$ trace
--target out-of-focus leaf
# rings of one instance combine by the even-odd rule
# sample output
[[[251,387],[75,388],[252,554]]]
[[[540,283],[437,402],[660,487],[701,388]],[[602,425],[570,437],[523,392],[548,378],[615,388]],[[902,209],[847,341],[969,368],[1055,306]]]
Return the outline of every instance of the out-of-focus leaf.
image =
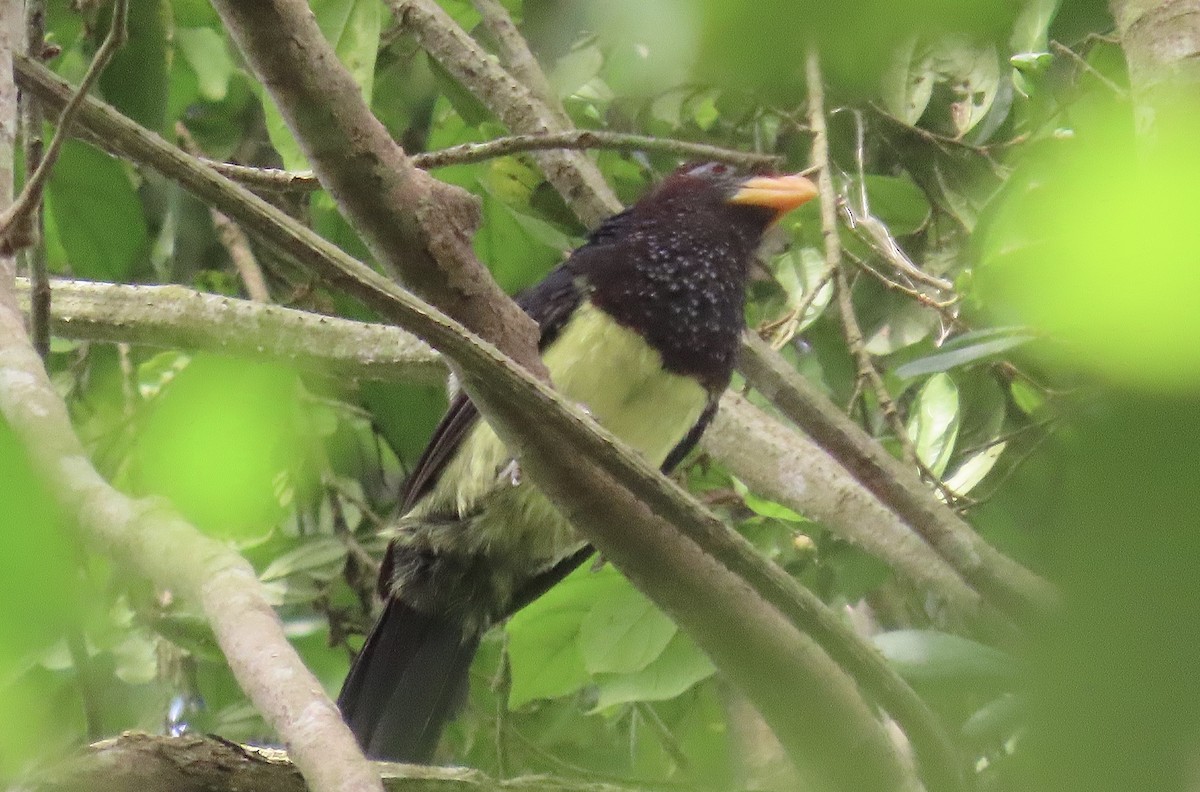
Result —
[[[810,522],[808,519],[789,508],[756,495],[742,482],[735,478],[731,477],[731,482],[735,490],[749,509],[762,516],[787,522]]]
[[[628,673],[642,670],[658,657],[678,630],[676,625],[639,591],[627,584],[623,588],[609,593],[594,605],[580,623],[579,642],[585,666],[590,673]]]
[[[139,395],[145,399],[152,399],[190,363],[191,356],[181,352],[172,350],[159,353],[143,361],[137,368],[137,384]]]
[[[118,679],[130,684],[146,684],[152,682],[159,674],[159,661],[155,644],[147,633],[139,630],[127,632],[119,643],[112,650],[116,663],[114,672]]]
[[[68,140],[61,149],[60,157],[50,177],[46,196],[47,212],[53,219],[48,225],[66,257],[58,266],[69,266],[72,272],[84,278],[118,282],[131,280],[136,265],[149,250],[149,235],[141,204],[134,190],[124,166],[118,161],[80,142]]]
[[[300,573],[304,573],[319,577],[331,577],[336,575],[347,554],[347,548],[341,540],[331,536],[320,536],[306,541],[298,547],[275,558],[260,574],[260,579],[264,581],[276,580]]]
[[[950,475],[945,478],[943,482],[948,489],[959,495],[964,495],[971,491],[991,470],[1007,446],[1007,442],[998,442],[993,444],[966,460]]]
[[[970,332],[956,337],[946,343],[935,353],[909,362],[897,367],[893,373],[901,379],[909,379],[949,370],[993,358],[1030,341],[1034,338],[1025,327],[1002,327]]]
[[[1027,710],[1025,701],[1013,694],[1006,694],[991,701],[972,714],[963,724],[960,730],[963,736],[977,745],[995,744],[1003,741],[1019,728]]]
[[[913,406],[908,425],[908,433],[919,459],[936,475],[943,473],[952,453],[959,425],[960,414],[957,388],[949,376],[943,373],[934,375],[922,387]]]
[[[558,59],[551,71],[547,76],[554,91],[561,98],[567,98],[599,74],[604,59],[596,42],[592,42],[575,49]]]
[[[1015,53],[1044,53],[1048,48],[1048,30],[1058,10],[1061,0],[1028,0],[1024,5],[1015,23],[1009,40],[1010,50]]]
[[[1154,389],[1194,388],[1200,381],[1200,316],[1189,298],[1200,290],[1200,269],[1195,266],[1200,230],[1194,216],[1194,174],[1200,170],[1200,155],[1194,142],[1200,138],[1200,120],[1181,112],[1177,123],[1165,125],[1153,147],[1135,145],[1127,107],[1122,104],[1101,105],[1081,115],[1074,138],[1053,141],[1031,151],[992,206],[991,221],[981,239],[981,265],[975,270],[979,296],[1006,321],[1026,322],[1063,343],[1040,345],[1035,351],[1072,367],[1086,366],[1114,380]]]
[[[276,475],[300,457],[295,431],[298,390],[295,375],[286,368],[224,358],[196,356],[157,396],[136,444],[136,479],[144,490],[170,497],[179,510],[201,527],[227,537],[264,535],[284,511],[274,492]]]
[[[897,47],[892,66],[883,72],[882,98],[885,107],[895,116],[910,125],[915,125],[927,108],[937,79],[931,55],[926,47],[918,47],[918,38],[914,34]]]
[[[1046,402],[1044,395],[1028,382],[1020,379],[1014,379],[1010,386],[1010,392],[1016,405],[1028,415],[1032,415],[1040,409]]]
[[[615,705],[635,701],[656,701],[674,698],[715,673],[715,668],[707,656],[682,632],[676,632],[660,654],[646,667],[634,673],[601,676],[597,679],[598,697],[595,709],[603,710]]]
[[[870,213],[884,223],[893,236],[904,236],[914,233],[924,227],[931,215],[931,207],[923,190],[908,176],[895,177],[867,174],[864,179]],[[854,190],[859,189],[856,183]]]
[[[207,620],[197,615],[179,613],[160,616],[150,621],[149,627],[175,644],[200,658],[223,664],[224,658],[218,643]]]
[[[126,42],[113,56],[101,75],[99,82],[106,100],[122,112],[144,126],[159,132],[164,132],[169,91],[170,38],[173,32],[172,7],[168,0],[130,0]]]
[[[175,38],[180,52],[184,60],[197,77],[199,93],[204,99],[215,102],[223,101],[228,93],[229,83],[235,69],[224,39],[217,31],[207,27],[181,28],[175,31]]]
[[[0,415],[0,509],[6,529],[0,531],[0,685],[11,680],[18,670],[22,657],[53,642],[68,623],[74,603],[70,594],[78,587],[73,580],[71,559],[79,556],[64,534],[64,522],[53,497],[34,468],[18,436]]]
[[[915,344],[927,338],[937,325],[937,316],[914,302],[905,302],[887,316],[883,323],[870,334],[865,343],[866,350],[871,354],[878,356],[887,355]]]
[[[964,680],[999,681],[1012,679],[1017,671],[1012,658],[1001,651],[960,636],[931,630],[898,630],[876,635],[872,640],[876,647],[904,678],[912,682],[930,682]]]

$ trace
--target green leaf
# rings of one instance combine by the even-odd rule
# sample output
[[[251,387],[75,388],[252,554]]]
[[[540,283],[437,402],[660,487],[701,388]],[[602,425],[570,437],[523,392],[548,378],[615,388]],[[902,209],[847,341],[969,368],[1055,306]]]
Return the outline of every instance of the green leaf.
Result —
[[[1027,707],[1025,701],[1019,697],[1011,694],[1006,694],[993,700],[976,711],[964,722],[960,730],[961,735],[977,745],[995,744],[1001,742],[1021,727],[1022,722],[1027,715]]]
[[[596,572],[585,566],[578,569],[543,596],[513,616],[506,625],[512,674],[512,685],[509,695],[509,706],[516,708],[538,699],[560,697],[576,692],[590,681],[579,646],[580,623],[598,599],[618,585],[626,585],[616,571],[608,567]]]
[[[183,59],[195,74],[197,78],[200,95],[208,101],[219,102],[226,97],[235,68],[224,39],[217,31],[207,27],[181,28],[176,30],[175,37],[178,47]]]
[[[941,372],[990,359],[1033,340],[1034,336],[1023,327],[1005,327],[967,333],[948,341],[935,353],[909,362],[897,367],[893,373],[904,380]]]
[[[946,36],[935,49],[938,67],[948,82],[955,97],[949,108],[955,136],[961,137],[973,129],[987,114],[996,98],[1000,85],[1000,59],[995,46],[991,44],[981,45],[971,41],[967,36]]]
[[[570,610],[543,614],[535,630],[523,624],[516,629],[509,625],[509,648],[512,670],[512,684],[509,695],[509,706],[515,709],[537,699],[561,697],[577,691],[586,685],[590,679],[577,643],[580,614]]]
[[[756,495],[742,482],[731,475],[730,479],[735,491],[742,499],[746,506],[758,515],[787,522],[798,523],[807,523],[811,521],[793,510],[787,507]]]
[[[866,350],[871,354],[877,356],[887,355],[918,343],[927,338],[937,326],[937,316],[915,302],[905,302],[886,316],[882,324],[872,332],[865,344]]]
[[[893,115],[910,125],[915,125],[927,108],[938,77],[928,47],[919,47],[916,35],[909,37],[898,47],[891,67],[883,72],[882,98],[885,108]]]
[[[698,683],[712,676],[716,670],[709,658],[682,632],[676,632],[656,659],[644,668],[634,673],[615,675],[604,675],[596,680],[599,694],[595,709],[603,710],[618,704],[636,701],[659,701],[677,697]]]
[[[132,278],[136,264],[145,256],[149,246],[149,236],[140,201],[134,191],[125,167],[118,161],[80,142],[67,140],[62,148],[59,159],[50,178],[47,193],[48,232],[54,235],[67,259],[56,264],[67,267],[79,277],[109,281],[128,281]]]
[[[594,605],[580,625],[579,644],[585,666],[590,673],[628,673],[642,670],[658,657],[678,630],[677,626],[649,600],[628,583],[622,589],[610,593]]]
[[[876,635],[873,639],[875,646],[906,680],[917,682],[960,680],[1010,680],[1015,674],[1015,664],[1012,658],[999,650],[959,636],[932,630],[899,630]]]
[[[809,292],[814,288],[826,269],[823,253],[814,247],[806,245],[792,248],[781,256],[774,257],[769,265],[776,282],[785,290],[788,308],[794,310],[800,306]],[[833,293],[832,280],[827,280],[809,303],[804,316],[800,317],[793,332],[800,332],[817,320],[831,301]]]
[[[958,429],[960,417],[957,387],[947,374],[936,374],[922,386],[911,414],[908,426],[909,439],[913,442],[918,457],[934,474],[939,475],[944,471],[952,453]]]
[[[260,574],[260,579],[265,582],[279,579],[305,572],[316,577],[329,578],[337,574],[347,555],[347,548],[343,542],[333,536],[318,536],[305,542],[300,546],[275,558]]]
[[[131,0],[128,13],[127,40],[104,69],[99,81],[105,99],[126,115],[144,126],[159,132],[165,132],[169,87],[170,38],[173,24],[171,4],[165,0]]]
[[[964,495],[971,491],[991,470],[1007,446],[1007,442],[997,442],[987,447],[964,462],[950,475],[945,478],[943,483],[953,492],[959,495]]]
[[[367,104],[371,103],[376,59],[380,41],[382,4],[368,0],[314,0],[311,4],[319,26],[328,41],[332,44],[339,59],[351,74],[359,87]]]
[[[906,236],[923,228],[928,221],[931,213],[931,207],[924,191],[908,176],[895,177],[867,174],[864,179],[870,213],[885,224],[893,236]]]

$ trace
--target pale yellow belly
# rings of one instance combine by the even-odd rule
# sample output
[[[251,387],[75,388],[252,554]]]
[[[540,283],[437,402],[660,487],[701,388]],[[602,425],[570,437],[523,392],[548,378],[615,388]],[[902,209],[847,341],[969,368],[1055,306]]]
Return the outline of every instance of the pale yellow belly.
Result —
[[[652,463],[659,466],[698,420],[706,404],[708,394],[695,380],[663,371],[660,356],[635,333],[615,323],[599,309],[585,303],[542,356],[557,389],[567,399],[583,405],[600,424],[645,456]],[[555,561],[579,546],[581,541],[545,497],[522,480],[515,484],[512,457],[491,428],[482,420],[470,431],[461,450],[444,470],[435,486],[403,520],[402,530],[418,530],[435,549],[444,544],[446,551],[487,554],[498,559],[507,555],[526,564],[531,557]],[[449,514],[461,516],[461,521],[436,527],[430,524]]]

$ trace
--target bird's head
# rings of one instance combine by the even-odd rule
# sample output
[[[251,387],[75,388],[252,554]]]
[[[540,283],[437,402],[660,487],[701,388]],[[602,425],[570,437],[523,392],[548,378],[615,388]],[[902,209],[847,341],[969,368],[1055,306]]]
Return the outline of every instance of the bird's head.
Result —
[[[690,212],[759,226],[758,231],[763,230],[791,210],[806,203],[817,195],[817,189],[813,182],[798,174],[783,175],[754,173],[748,174],[724,163],[709,162],[686,165],[678,169],[639,202],[638,206],[664,212]]]

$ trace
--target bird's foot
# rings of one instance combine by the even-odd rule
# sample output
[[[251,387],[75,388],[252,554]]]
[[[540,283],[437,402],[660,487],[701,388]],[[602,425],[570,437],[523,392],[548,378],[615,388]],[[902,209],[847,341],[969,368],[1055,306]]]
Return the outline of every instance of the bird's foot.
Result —
[[[500,471],[499,478],[503,480],[507,479],[514,488],[522,482],[522,474],[520,464],[517,459],[513,459]]]

